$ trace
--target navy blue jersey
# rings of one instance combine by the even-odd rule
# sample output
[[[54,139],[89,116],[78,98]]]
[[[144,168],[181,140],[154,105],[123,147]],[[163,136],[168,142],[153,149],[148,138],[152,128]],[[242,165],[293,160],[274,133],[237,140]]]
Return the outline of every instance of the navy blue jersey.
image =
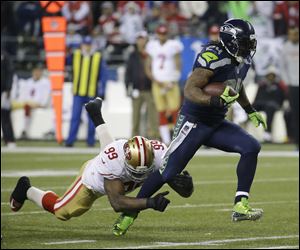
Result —
[[[210,79],[208,84],[214,82],[222,82],[229,86],[231,86],[236,92],[240,92],[242,85],[243,80],[244,80],[251,65],[252,60],[250,57],[240,64],[235,61],[225,50],[220,43],[216,44],[211,44],[204,47],[202,51],[198,54],[194,63],[193,70],[197,68],[204,68],[213,71],[213,75]],[[197,104],[185,99],[181,111],[182,113],[193,117],[200,121],[214,122],[223,120],[227,111],[227,108],[220,108]]]

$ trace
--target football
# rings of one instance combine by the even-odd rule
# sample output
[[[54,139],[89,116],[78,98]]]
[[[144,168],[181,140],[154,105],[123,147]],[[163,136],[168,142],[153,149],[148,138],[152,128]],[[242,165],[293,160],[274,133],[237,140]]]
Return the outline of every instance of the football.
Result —
[[[226,85],[225,83],[219,82],[212,82],[214,83],[210,83],[205,86],[204,85],[203,91],[207,94],[211,96],[219,96],[224,92]],[[233,96],[237,94],[235,90],[234,89],[230,87],[230,91],[229,92],[230,96]]]

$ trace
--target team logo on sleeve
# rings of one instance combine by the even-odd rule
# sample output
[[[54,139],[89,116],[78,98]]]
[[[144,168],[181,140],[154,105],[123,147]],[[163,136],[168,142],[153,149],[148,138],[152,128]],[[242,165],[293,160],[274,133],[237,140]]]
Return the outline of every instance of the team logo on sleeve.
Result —
[[[202,58],[206,60],[207,63],[210,63],[212,61],[218,60],[219,58],[217,55],[209,51],[205,52],[201,55]]]

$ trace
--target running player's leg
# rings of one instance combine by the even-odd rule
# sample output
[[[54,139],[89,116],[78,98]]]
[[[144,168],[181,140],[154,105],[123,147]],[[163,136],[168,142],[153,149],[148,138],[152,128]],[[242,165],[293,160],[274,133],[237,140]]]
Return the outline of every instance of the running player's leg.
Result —
[[[235,152],[240,153],[241,156],[236,170],[238,181],[235,199],[235,208],[241,207],[237,209],[239,212],[247,214],[246,216],[235,214],[238,218],[232,218],[235,220],[252,219],[254,220],[260,218],[262,215],[262,210],[256,211],[254,209],[252,214],[251,209],[248,203],[248,199],[251,186],[255,175],[257,164],[257,158],[260,151],[261,147],[258,141],[239,126],[235,124],[228,121],[224,121],[216,130],[210,138],[205,144],[205,145],[219,149],[228,152]]]
[[[136,198],[145,198],[150,197],[161,188],[163,184],[168,182],[185,168],[189,161],[194,155],[203,142],[207,140],[207,139],[214,130],[213,128],[201,123],[195,123],[188,121],[187,117],[183,115],[179,115],[177,121],[174,131],[173,139],[164,157],[161,169],[154,172],[144,182]],[[124,235],[128,229],[133,223],[138,213],[139,212],[128,214],[121,215],[114,225],[113,232],[116,236]]]
[[[156,171],[147,178],[137,196],[138,198],[142,198],[151,197],[155,192],[159,190],[161,186],[169,181],[184,169],[190,160],[194,155],[201,145],[203,144],[213,131],[213,128],[206,125],[202,123],[195,123],[189,122],[187,118],[183,115],[179,115],[174,131],[173,139],[164,157],[162,165],[159,171]]]

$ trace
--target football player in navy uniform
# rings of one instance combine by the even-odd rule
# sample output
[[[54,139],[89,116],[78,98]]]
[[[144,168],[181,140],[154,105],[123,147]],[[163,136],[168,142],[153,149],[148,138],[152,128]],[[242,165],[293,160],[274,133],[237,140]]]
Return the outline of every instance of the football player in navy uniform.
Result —
[[[232,216],[232,221],[251,220],[256,220],[262,217],[264,210],[251,208],[248,203],[249,192],[254,178],[257,164],[257,157],[261,147],[258,141],[236,124],[224,119],[229,105],[236,101],[240,104],[257,128],[261,123],[266,130],[266,122],[262,115],[251,106],[242,83],[251,65],[256,49],[256,41],[254,28],[249,22],[241,19],[229,19],[220,27],[220,42],[208,44],[198,55],[195,61],[192,74],[187,81],[184,91],[184,102],[177,119],[172,141],[164,157],[160,170],[152,173],[144,183],[137,197],[141,198],[150,197],[172,178],[183,170],[199,148],[203,145],[229,152],[239,153],[241,157],[237,166],[237,176],[238,180]],[[121,235],[125,234],[128,228],[137,216],[137,214],[122,214],[114,226],[114,231]],[[211,96],[202,91],[205,86],[216,82],[221,82],[226,84],[224,91],[220,96]],[[229,95],[230,86],[236,92],[234,96]]]

